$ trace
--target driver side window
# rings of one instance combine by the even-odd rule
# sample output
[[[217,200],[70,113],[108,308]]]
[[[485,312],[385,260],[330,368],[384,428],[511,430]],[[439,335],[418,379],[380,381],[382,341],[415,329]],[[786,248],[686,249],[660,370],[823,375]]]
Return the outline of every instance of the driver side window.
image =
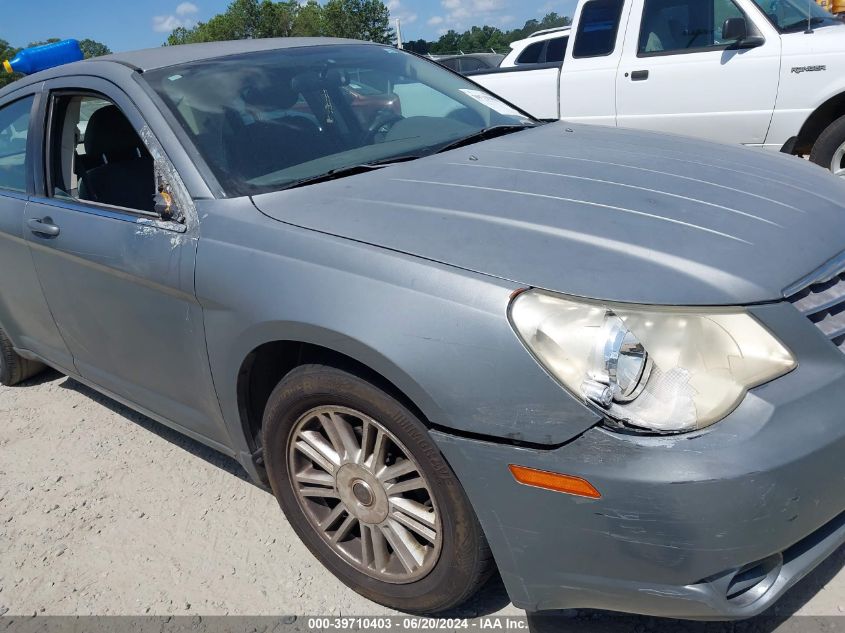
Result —
[[[53,197],[82,201],[148,213],[154,213],[156,191],[153,160],[131,123],[117,106],[104,98],[94,95],[62,95],[53,95],[52,106],[52,126],[49,134],[51,193]]]
[[[640,56],[663,54],[692,52],[726,46],[734,42],[723,38],[723,29],[727,19],[744,18],[743,13],[732,0],[645,0],[640,35],[638,52]]]

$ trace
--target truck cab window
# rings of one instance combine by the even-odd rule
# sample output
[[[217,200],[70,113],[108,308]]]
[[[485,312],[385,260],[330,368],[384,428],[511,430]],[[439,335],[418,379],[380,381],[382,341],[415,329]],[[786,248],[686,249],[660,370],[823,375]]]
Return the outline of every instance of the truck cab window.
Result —
[[[29,96],[0,108],[0,190],[10,190],[20,192],[26,192],[26,168],[27,138],[30,119],[30,114],[34,98]]]
[[[596,57],[610,55],[614,49],[622,12],[625,2],[621,0],[591,0],[583,6],[573,51],[573,57],[578,58]]]
[[[544,49],[546,45],[546,41],[542,41],[530,45],[524,50],[517,60],[516,64],[534,64],[539,63]]]
[[[742,11],[730,0],[645,0],[638,50],[640,55],[667,53],[679,53],[731,45],[736,40],[723,40],[723,26],[728,19],[744,17]]]
[[[154,212],[155,181],[153,160],[132,125],[116,105],[99,97],[83,95],[76,96],[60,95],[53,99],[52,128],[50,132],[51,196],[89,202],[144,212]]]
[[[568,41],[568,37],[562,37],[549,40],[546,52],[546,63],[563,63]]]

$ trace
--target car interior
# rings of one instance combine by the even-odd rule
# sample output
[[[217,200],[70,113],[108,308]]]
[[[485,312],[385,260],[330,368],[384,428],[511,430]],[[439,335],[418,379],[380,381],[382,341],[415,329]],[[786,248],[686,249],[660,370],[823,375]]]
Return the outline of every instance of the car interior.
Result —
[[[132,125],[117,106],[97,96],[79,95],[61,95],[54,98],[53,125],[50,136],[53,195],[83,201],[149,213],[155,210],[155,192],[154,161]]]
[[[698,0],[647,0],[645,7],[639,46],[639,53],[654,53],[705,48],[722,44],[721,27],[728,18],[741,18],[743,14],[731,0],[712,0],[705,2]]]

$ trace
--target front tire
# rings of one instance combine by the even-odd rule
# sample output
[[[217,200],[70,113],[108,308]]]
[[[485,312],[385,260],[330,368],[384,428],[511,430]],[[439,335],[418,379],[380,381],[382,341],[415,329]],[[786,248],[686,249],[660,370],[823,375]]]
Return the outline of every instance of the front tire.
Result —
[[[0,328],[0,385],[7,386],[13,386],[41,372],[45,367],[40,363],[23,358],[16,353],[12,344],[4,331]]]
[[[845,115],[836,120],[827,127],[818,138],[811,151],[810,160],[816,164],[830,170],[836,176],[845,178]]]
[[[265,462],[272,489],[294,530],[314,555],[345,584],[368,599],[401,611],[424,614],[440,612],[457,606],[472,596],[494,571],[489,546],[462,487],[429,436],[423,423],[395,398],[364,379],[340,369],[321,365],[307,365],[290,372],[271,394],[264,416],[263,433]]]

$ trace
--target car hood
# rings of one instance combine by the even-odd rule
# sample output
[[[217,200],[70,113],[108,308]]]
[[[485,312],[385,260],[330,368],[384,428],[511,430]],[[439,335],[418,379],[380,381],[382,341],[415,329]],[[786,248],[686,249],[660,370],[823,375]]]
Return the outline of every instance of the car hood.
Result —
[[[578,296],[622,302],[679,305],[728,305],[781,299],[784,289],[845,250],[845,185],[824,170],[798,158],[660,134],[556,123],[358,176],[255,197],[254,204],[267,216],[293,225],[363,242],[522,284]]]

